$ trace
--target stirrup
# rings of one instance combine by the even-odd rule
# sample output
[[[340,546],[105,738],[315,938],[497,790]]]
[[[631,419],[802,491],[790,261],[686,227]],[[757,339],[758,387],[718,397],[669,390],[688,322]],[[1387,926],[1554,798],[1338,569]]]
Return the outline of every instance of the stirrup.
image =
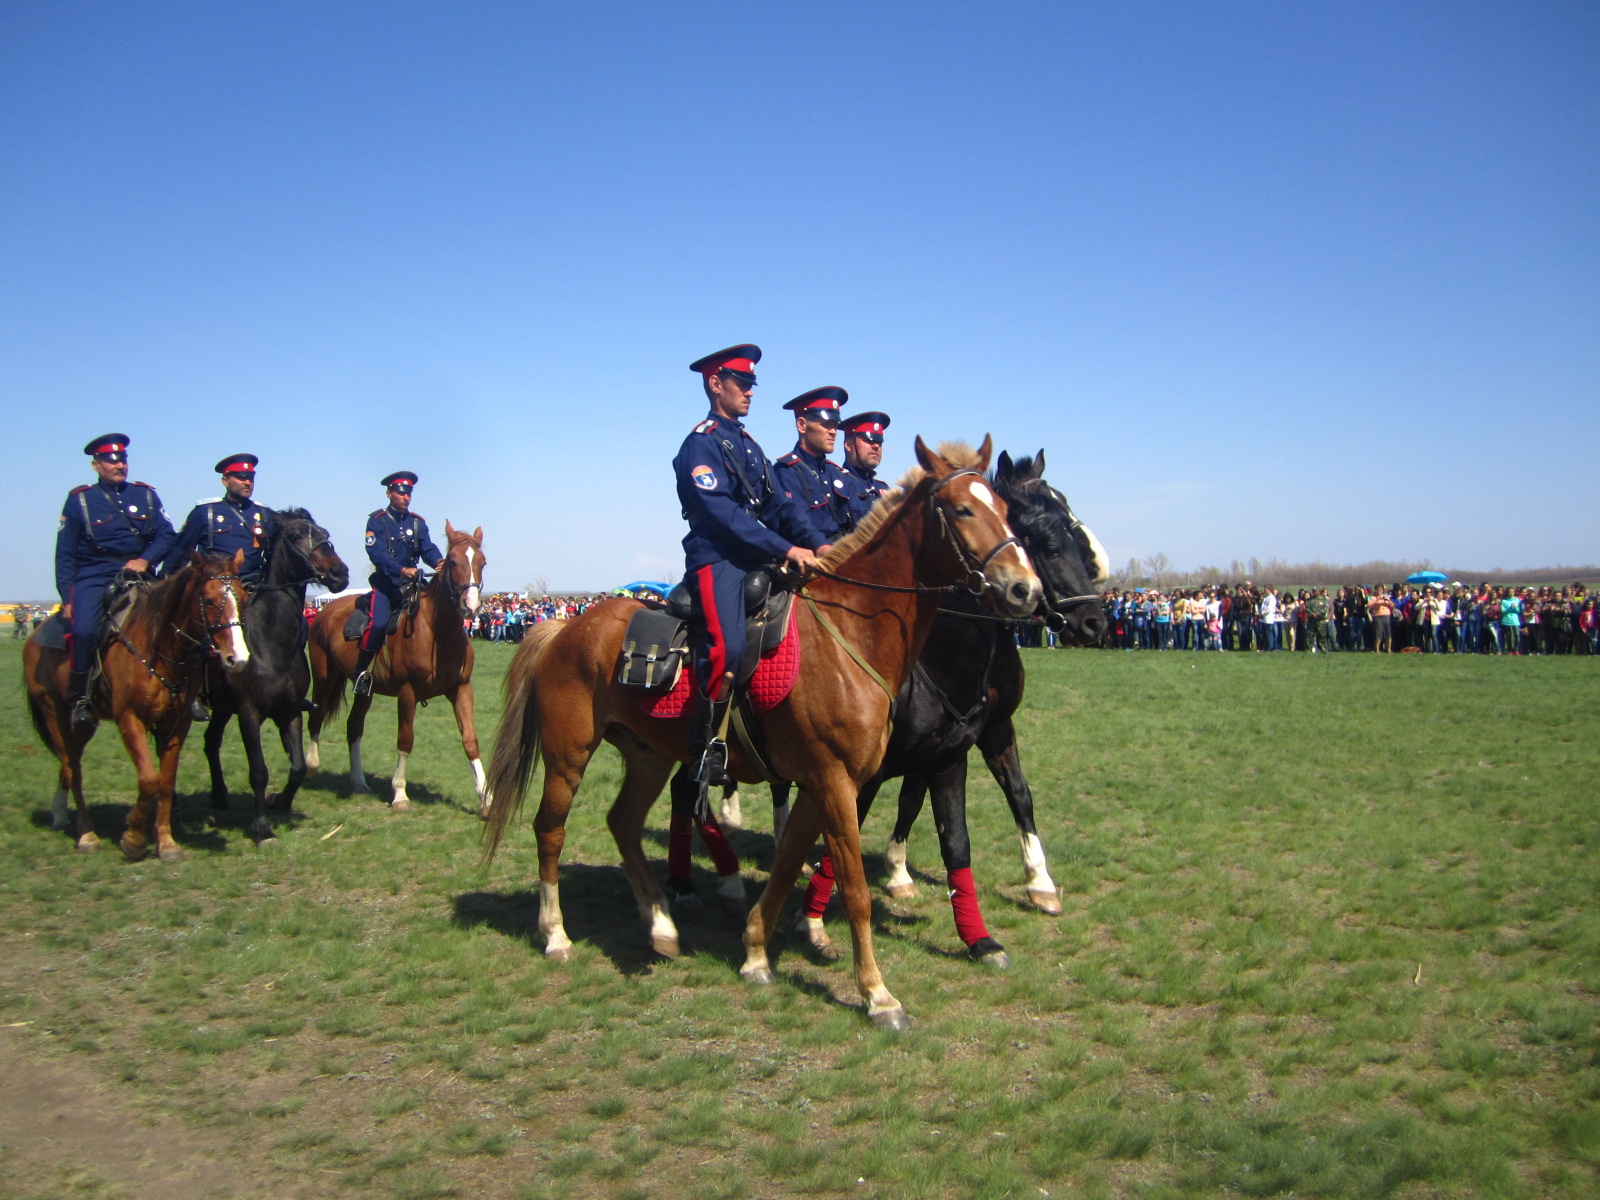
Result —
[[[372,695],[373,681],[371,670],[367,669],[359,673],[354,682],[354,694],[358,696],[368,696]]]
[[[74,703],[71,713],[70,723],[73,728],[82,729],[93,729],[99,724],[99,717],[90,698],[84,697],[79,699]]]

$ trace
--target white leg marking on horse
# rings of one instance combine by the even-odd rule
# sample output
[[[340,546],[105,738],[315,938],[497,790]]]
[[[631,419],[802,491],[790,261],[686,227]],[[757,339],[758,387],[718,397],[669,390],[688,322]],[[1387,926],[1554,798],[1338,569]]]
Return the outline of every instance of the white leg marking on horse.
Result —
[[[559,884],[540,883],[540,905],[538,925],[546,940],[545,952],[546,956],[565,956],[573,946],[564,930],[559,898]]]
[[[406,789],[406,768],[409,755],[404,752],[398,752],[395,772],[392,780],[393,790],[392,807],[399,809],[409,808],[410,804]]]
[[[781,804],[775,803],[773,809],[774,844],[781,842],[791,806],[786,802]]]
[[[806,939],[813,948],[823,949],[831,945],[831,940],[826,931],[823,918],[810,916],[802,913],[794,928],[796,934]]]
[[[316,770],[320,768],[320,743],[314,740],[308,743],[305,748],[305,760],[308,770]]]
[[[907,867],[907,842],[898,841],[891,838],[885,849],[884,860],[889,875],[884,884],[889,889],[914,887],[914,882],[910,876]]]
[[[62,831],[68,828],[71,824],[69,816],[69,797],[67,789],[58,787],[51,802],[52,825],[52,831]]]
[[[733,828],[740,828],[742,824],[742,818],[741,797],[738,789],[734,788],[723,796],[720,806],[719,819],[723,825]]]
[[[677,941],[679,933],[674,922],[664,905],[656,903],[649,906],[646,916],[649,926],[652,942],[662,939]]]
[[[1026,833],[1020,835],[1023,867],[1027,875],[1027,886],[1030,891],[1053,892],[1057,889],[1048,870],[1045,854],[1041,841],[1036,834]]]
[[[474,786],[481,805],[485,804],[491,799],[488,788],[485,769],[480,759],[474,758],[470,760],[474,776]]]

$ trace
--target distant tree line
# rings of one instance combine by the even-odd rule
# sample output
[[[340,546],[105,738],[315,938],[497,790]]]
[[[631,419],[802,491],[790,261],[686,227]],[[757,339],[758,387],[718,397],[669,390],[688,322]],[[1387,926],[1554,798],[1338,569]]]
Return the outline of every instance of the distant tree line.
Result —
[[[1227,567],[1201,566],[1189,571],[1179,570],[1163,552],[1140,559],[1132,558],[1111,576],[1111,585],[1121,590],[1137,587],[1152,587],[1164,590],[1249,582],[1273,586],[1321,586],[1400,582],[1418,571],[1439,570],[1453,581],[1502,585],[1600,581],[1600,566],[1551,566],[1522,569],[1438,567],[1428,558],[1414,561],[1371,561],[1352,565],[1316,561],[1292,563],[1279,558],[1234,560]]]

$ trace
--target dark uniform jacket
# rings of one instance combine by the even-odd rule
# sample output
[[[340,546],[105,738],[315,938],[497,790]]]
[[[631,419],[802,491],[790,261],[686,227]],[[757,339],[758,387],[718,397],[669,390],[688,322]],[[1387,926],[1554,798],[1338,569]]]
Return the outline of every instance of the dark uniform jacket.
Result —
[[[728,562],[747,570],[784,558],[792,545],[814,550],[825,544],[799,503],[774,482],[771,464],[740,422],[712,415],[691,430],[674,460],[677,494],[690,530],[683,540],[687,572],[718,562]]]
[[[110,484],[103,481],[73,489],[66,501],[59,525],[56,552],[56,585],[63,604],[70,601],[73,583],[86,580],[109,581],[127,560],[142,558],[157,565],[168,555],[176,535],[153,488],[142,482]]]
[[[259,583],[263,567],[263,545],[275,526],[272,510],[249,500],[239,503],[225,497],[198,504],[188,516],[164,562],[163,573],[170,575],[185,564],[195,548],[207,553],[232,553],[242,549],[246,555],[239,576],[248,583]]]
[[[860,523],[877,499],[892,489],[888,483],[877,478],[875,471],[864,467],[854,467],[846,463],[841,469],[845,485],[843,491],[851,522],[850,529]]]
[[[420,561],[435,569],[443,559],[442,553],[430,538],[426,521],[415,512],[399,513],[390,506],[370,513],[366,528],[365,541],[367,553],[375,569],[369,578],[370,586],[398,592],[405,580],[401,573],[404,568],[415,567]]]
[[[812,524],[825,544],[834,542],[854,525],[845,493],[846,482],[840,468],[826,458],[812,455],[798,445],[775,462],[774,471],[777,484],[803,505]]]

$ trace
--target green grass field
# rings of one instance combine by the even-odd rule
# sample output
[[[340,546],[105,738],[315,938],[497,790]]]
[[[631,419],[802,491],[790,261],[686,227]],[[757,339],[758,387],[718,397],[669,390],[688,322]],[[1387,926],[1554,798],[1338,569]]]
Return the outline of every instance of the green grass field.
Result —
[[[237,1148],[237,1166],[267,1194],[395,1197],[734,1196],[992,1197],[1067,1196],[1590,1197],[1600,1192],[1600,750],[1600,677],[1587,659],[1031,652],[1021,746],[1066,915],[1052,920],[1026,909],[1010,816],[986,773],[970,787],[975,870],[988,923],[1016,964],[1002,975],[966,961],[947,908],[931,817],[912,838],[921,896],[876,906],[877,947],[889,984],[917,1021],[901,1036],[871,1031],[858,1008],[848,965],[815,962],[784,938],[773,989],[741,984],[739,926],[718,913],[683,921],[684,959],[653,962],[602,818],[618,780],[609,750],[593,767],[570,824],[562,894],[575,960],[548,964],[531,939],[538,905],[531,828],[522,823],[492,867],[482,866],[471,781],[447,704],[422,712],[409,777],[415,812],[347,793],[342,744],[333,743],[276,845],[255,849],[244,830],[244,756],[230,739],[234,810],[210,813],[197,737],[180,773],[182,864],[126,863],[110,845],[87,857],[48,827],[55,764],[34,739],[20,692],[20,648],[0,641],[0,754],[0,1023],[10,1044],[43,1061],[83,1066],[137,1110]],[[113,732],[101,730],[87,764],[98,833],[119,833],[133,776]],[[121,1196],[117,1179],[0,1159],[0,1192],[25,1196]],[[734,834],[755,896],[771,847],[764,799],[746,794],[747,831]],[[491,742],[509,647],[479,650],[479,731]],[[392,763],[392,705],[379,701],[365,746],[380,798]],[[866,827],[870,879],[890,823],[891,789]]]

